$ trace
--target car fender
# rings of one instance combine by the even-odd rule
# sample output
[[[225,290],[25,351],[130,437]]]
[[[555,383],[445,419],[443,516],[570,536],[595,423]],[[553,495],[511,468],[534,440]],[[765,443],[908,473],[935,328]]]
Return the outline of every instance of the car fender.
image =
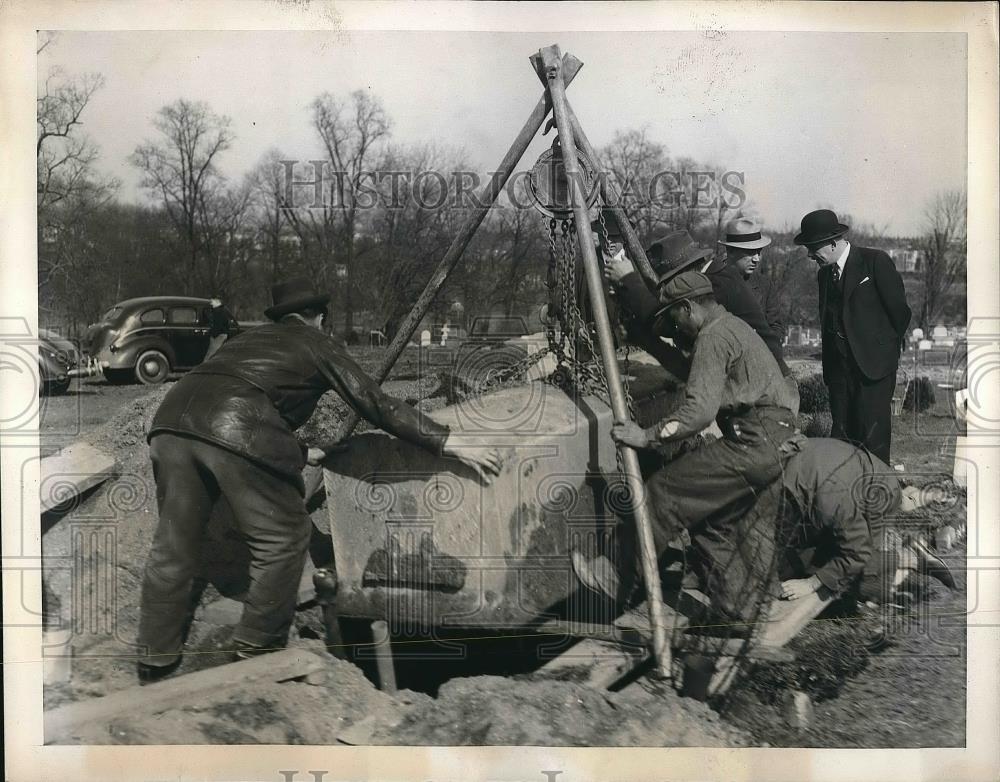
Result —
[[[140,337],[134,340],[128,341],[116,351],[107,351],[110,369],[122,369],[133,368],[139,356],[147,350],[156,350],[166,355],[172,367],[176,364],[176,356],[170,345],[165,340],[158,338]]]
[[[48,355],[41,349],[38,350],[38,358],[40,374],[40,379],[43,383],[63,380],[67,377],[68,367],[57,359]]]

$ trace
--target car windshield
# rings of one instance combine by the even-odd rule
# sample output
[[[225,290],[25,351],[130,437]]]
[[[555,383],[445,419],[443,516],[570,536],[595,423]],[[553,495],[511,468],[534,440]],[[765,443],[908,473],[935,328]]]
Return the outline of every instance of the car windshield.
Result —
[[[473,323],[470,336],[477,337],[483,337],[510,338],[522,336],[527,334],[523,319],[517,317],[494,316],[477,318]]]

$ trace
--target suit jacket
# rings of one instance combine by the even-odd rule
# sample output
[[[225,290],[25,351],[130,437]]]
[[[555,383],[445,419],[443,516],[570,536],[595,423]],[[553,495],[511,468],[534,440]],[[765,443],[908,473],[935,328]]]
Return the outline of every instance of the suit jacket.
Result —
[[[764,313],[765,318],[771,331],[776,335],[779,341],[783,341],[786,333],[783,317],[780,311],[780,301],[778,296],[771,294],[771,282],[759,271],[744,279],[750,289],[758,301]]]
[[[765,343],[777,362],[784,377],[791,374],[784,360],[781,335],[772,327],[759,300],[736,266],[728,263],[723,259],[718,259],[711,264],[705,272],[713,287],[714,299],[728,311],[749,324]]]
[[[842,279],[843,317],[846,338],[854,358],[863,374],[869,379],[876,380],[895,373],[912,312],[906,302],[902,279],[888,254],[881,250],[852,246],[844,268]],[[825,324],[826,303],[832,284],[832,264],[818,270],[820,318],[824,333],[823,350],[824,378],[835,364],[837,349],[825,336],[828,325],[836,329],[836,324]]]

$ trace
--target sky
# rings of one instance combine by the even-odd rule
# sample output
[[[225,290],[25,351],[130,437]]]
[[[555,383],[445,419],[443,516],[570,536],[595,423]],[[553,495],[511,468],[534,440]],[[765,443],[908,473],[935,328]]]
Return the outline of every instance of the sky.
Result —
[[[107,81],[84,114],[84,129],[102,150],[98,169],[122,180],[121,200],[142,200],[138,173],[126,160],[138,144],[157,135],[150,121],[160,107],[179,98],[206,101],[216,113],[229,116],[237,139],[219,162],[222,173],[238,179],[270,148],[279,148],[287,158],[309,160],[319,147],[309,120],[309,103],[324,90],[341,96],[363,88],[379,98],[393,121],[393,142],[459,148],[479,172],[494,170],[542,92],[528,55],[555,42],[585,63],[567,94],[593,145],[608,144],[616,130],[643,129],[672,156],[686,156],[744,173],[749,202],[746,210],[773,228],[796,226],[804,213],[825,206],[898,236],[920,233],[925,205],[937,190],[965,188],[967,166],[966,35],[934,33],[605,32],[598,33],[194,31],[64,32],[38,56],[39,83],[53,66],[73,75],[99,71]],[[520,167],[528,170],[552,136],[534,141]]]

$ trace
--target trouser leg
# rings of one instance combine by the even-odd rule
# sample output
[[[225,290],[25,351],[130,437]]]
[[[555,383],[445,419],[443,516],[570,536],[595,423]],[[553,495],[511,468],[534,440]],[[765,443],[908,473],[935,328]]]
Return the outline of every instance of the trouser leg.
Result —
[[[258,648],[279,648],[284,646],[293,617],[312,526],[302,495],[292,481],[227,452],[220,451],[213,466],[221,491],[232,507],[236,525],[246,540],[250,551],[249,587],[245,598],[243,614],[234,632],[234,642],[239,646]]]
[[[159,521],[144,572],[138,642],[144,654],[142,662],[150,666],[165,667],[177,661],[182,648],[185,630],[191,618],[193,588],[203,535],[217,491],[210,473],[198,466],[197,441],[161,432],[152,438],[150,450],[156,484]]]
[[[718,536],[725,536],[752,505],[759,491],[773,482],[780,474],[785,456],[779,451],[780,445],[794,432],[790,413],[778,416],[752,411],[734,422],[740,432],[737,440],[728,436],[714,441],[669,463],[651,477],[647,484],[647,501],[654,524],[654,543],[660,556],[669,542],[684,528],[690,529],[710,519]]]
[[[891,404],[896,382],[895,373],[877,380],[870,380],[861,376],[859,371],[856,399],[857,423],[858,427],[857,440],[874,455],[887,464],[891,464],[890,459],[891,433]]]
[[[790,510],[781,481],[775,481],[760,494],[750,511],[740,519],[731,533],[725,535],[719,527],[709,527],[693,535],[694,542],[703,553],[707,561],[706,585],[713,605],[721,614],[737,622],[753,621],[757,607],[776,594],[777,546],[776,536],[779,518]]]
[[[827,387],[832,424],[830,437],[844,441],[852,441],[849,435],[852,404],[850,389],[850,376],[849,369],[840,357],[830,360],[834,364],[825,374],[825,382]]]

